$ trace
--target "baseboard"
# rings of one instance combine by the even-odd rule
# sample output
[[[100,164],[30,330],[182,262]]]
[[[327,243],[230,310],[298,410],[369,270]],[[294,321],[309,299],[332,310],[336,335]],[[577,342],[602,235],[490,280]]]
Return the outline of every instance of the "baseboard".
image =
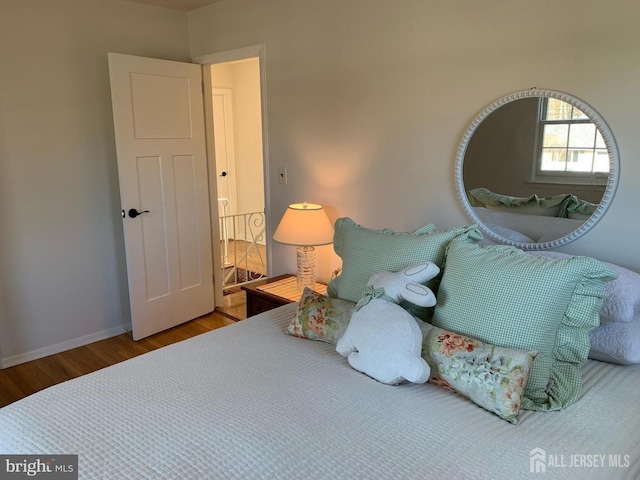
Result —
[[[20,354],[0,359],[0,369],[5,369],[23,363],[59,353],[65,351],[122,334],[131,330],[131,325],[127,324],[84,336],[72,339],[53,345],[34,350]]]

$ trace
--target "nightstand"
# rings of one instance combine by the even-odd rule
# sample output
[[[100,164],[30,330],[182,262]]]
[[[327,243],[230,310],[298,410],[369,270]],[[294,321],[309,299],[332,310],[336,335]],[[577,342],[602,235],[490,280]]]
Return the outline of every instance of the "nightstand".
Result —
[[[247,318],[255,315],[289,303],[298,302],[302,292],[297,291],[297,281],[295,275],[287,274],[245,285],[241,287],[246,293],[246,302]],[[322,294],[326,294],[326,285],[317,282],[314,290]]]

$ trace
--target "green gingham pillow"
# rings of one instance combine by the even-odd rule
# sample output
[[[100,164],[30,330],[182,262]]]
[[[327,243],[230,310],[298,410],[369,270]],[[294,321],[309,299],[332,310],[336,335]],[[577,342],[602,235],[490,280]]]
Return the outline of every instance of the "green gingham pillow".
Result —
[[[485,188],[477,188],[469,191],[469,195],[473,200],[473,206],[483,206],[490,209],[514,213],[547,216],[554,216],[567,217],[566,204],[576,197],[570,194],[561,194],[546,198],[540,198],[536,195],[532,195],[528,197],[516,197],[495,193]]]
[[[574,257],[566,259],[552,259],[532,256],[513,247],[500,246],[482,247],[453,239],[447,252],[446,264],[439,290],[432,325],[463,334],[497,346],[537,351],[538,355],[533,364],[525,390],[522,408],[533,410],[560,410],[575,402],[581,393],[581,366],[587,359],[590,347],[589,331],[599,325],[599,312],[605,297],[605,282],[615,278],[615,272],[596,260],[586,257]]]
[[[354,302],[360,299],[372,274],[384,271],[396,272],[415,264],[430,261],[442,268],[446,247],[452,239],[459,236],[469,242],[475,242],[483,237],[475,225],[465,227],[443,232],[432,232],[436,228],[431,224],[421,228],[412,233],[395,233],[390,230],[371,230],[357,224],[349,218],[340,218],[335,222],[334,250],[342,259],[342,273],[329,283],[327,292],[330,296]],[[422,308],[403,301],[401,305],[415,315],[425,320],[431,317],[434,308]],[[440,275],[425,284],[435,293]]]

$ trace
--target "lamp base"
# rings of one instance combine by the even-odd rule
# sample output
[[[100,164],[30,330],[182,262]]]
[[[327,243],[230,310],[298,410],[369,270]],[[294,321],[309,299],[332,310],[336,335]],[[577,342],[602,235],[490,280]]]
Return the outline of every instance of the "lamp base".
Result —
[[[307,287],[314,288],[316,281],[316,273],[315,248],[311,246],[306,246],[302,247],[297,247],[297,290],[301,292]]]

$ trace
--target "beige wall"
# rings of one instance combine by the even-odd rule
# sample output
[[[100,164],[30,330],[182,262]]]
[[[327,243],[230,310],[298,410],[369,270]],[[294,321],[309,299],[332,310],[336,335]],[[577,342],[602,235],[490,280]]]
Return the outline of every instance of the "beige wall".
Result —
[[[506,195],[527,197],[536,193],[543,197],[538,191],[531,190],[527,182],[531,180],[536,142],[539,98],[528,98],[508,103],[492,112],[476,129],[467,146],[463,168],[464,184],[467,191],[480,187],[485,187],[494,192]]]
[[[0,309],[0,348],[4,365],[14,363],[120,332],[130,321],[109,83],[107,51],[188,61],[187,19],[184,13],[117,0],[1,0],[0,5],[0,57],[3,66],[0,75]]]
[[[305,200],[325,204],[332,219],[348,215],[364,225],[409,230],[431,221],[443,229],[467,223],[455,194],[453,172],[456,147],[468,124],[484,107],[507,93],[536,86],[569,92],[588,102],[606,119],[617,140],[622,160],[620,185],[610,210],[592,232],[562,250],[593,255],[639,270],[637,204],[640,164],[636,159],[640,146],[636,118],[640,105],[636,82],[640,75],[640,37],[635,33],[640,4],[631,1],[541,0],[534,5],[522,0],[460,0],[452,3],[435,0],[232,0],[186,14],[117,0],[1,0],[0,5],[0,191],[0,348],[4,364],[115,333],[130,321],[106,57],[108,51],[176,60],[263,43],[265,47],[268,117],[272,229],[290,202]],[[274,273],[295,270],[295,250],[274,243]],[[336,262],[330,247],[320,248],[320,272],[326,277]],[[289,185],[277,183],[277,166],[288,167]]]
[[[235,82],[235,100],[237,127],[237,144],[239,191],[239,213],[246,213],[264,210],[264,182],[263,169],[261,108],[259,60],[255,58],[233,63]]]
[[[263,43],[265,47],[270,170],[269,179],[273,229],[288,203],[304,199],[326,205],[332,219],[345,215],[364,225],[409,230],[432,221],[442,230],[469,222],[457,200],[453,176],[456,148],[467,126],[484,107],[508,93],[533,87],[566,91],[588,102],[606,119],[617,140],[622,162],[620,185],[609,211],[590,233],[561,250],[592,255],[640,270],[640,255],[635,255],[640,228],[635,220],[640,173],[640,162],[634,161],[640,148],[636,118],[640,105],[636,82],[640,75],[640,36],[636,35],[640,4],[629,1],[542,0],[533,5],[522,0],[463,0],[449,3],[437,0],[294,0],[234,0],[213,5],[188,14],[191,55],[195,56]],[[290,247],[273,244],[273,273],[295,270],[295,254]],[[320,269],[325,276],[335,262],[329,247],[323,247]],[[288,167],[289,185],[277,183],[277,166]]]
[[[262,138],[259,62],[257,58],[237,61],[212,65],[212,83],[214,88],[229,88],[232,92],[235,131],[236,174],[238,197],[238,205],[231,210],[240,214],[260,211],[264,210],[264,179],[263,175]]]

